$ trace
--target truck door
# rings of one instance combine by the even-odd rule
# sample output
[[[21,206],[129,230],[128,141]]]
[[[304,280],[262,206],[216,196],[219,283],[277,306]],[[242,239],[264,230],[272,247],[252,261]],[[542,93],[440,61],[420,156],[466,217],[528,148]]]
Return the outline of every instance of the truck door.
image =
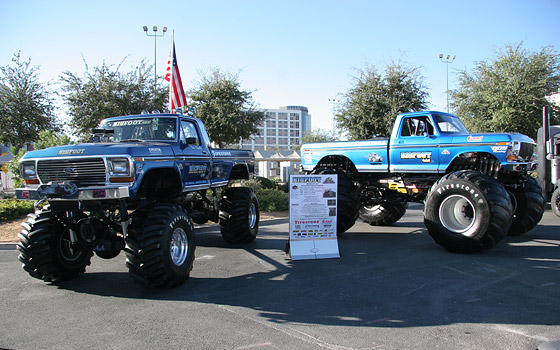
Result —
[[[390,171],[411,173],[420,172],[424,173],[429,172],[437,173],[439,160],[439,139],[437,136],[437,131],[428,115],[420,116],[416,115],[402,118],[398,134],[390,142]]]
[[[179,162],[182,173],[183,188],[195,189],[197,188],[204,189],[209,187],[210,181],[211,159],[208,147],[201,137],[195,122],[181,118],[180,123],[180,146],[182,150]]]

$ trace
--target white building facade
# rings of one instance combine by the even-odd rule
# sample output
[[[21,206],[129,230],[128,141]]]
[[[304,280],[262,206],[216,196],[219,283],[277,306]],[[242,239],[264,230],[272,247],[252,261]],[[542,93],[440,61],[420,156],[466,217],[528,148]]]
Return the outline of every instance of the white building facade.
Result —
[[[4,144],[0,144],[0,192],[5,192],[8,190],[12,190],[15,186],[15,184],[10,173],[7,171],[6,164],[11,161],[13,157],[10,152],[10,147]]]
[[[259,134],[253,135],[248,139],[240,141],[242,149],[250,149],[254,151],[263,150],[291,150],[296,146],[300,144],[302,138],[305,133],[311,131],[311,116],[308,112],[308,108],[303,106],[285,106],[278,109],[266,109],[262,110],[266,115],[264,122],[258,126]]]

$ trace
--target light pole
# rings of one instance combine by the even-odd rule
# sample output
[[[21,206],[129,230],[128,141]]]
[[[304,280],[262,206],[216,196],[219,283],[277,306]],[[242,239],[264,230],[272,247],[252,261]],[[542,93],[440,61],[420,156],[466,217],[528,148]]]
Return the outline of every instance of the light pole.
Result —
[[[143,29],[147,36],[154,37],[154,98],[156,97],[157,93],[157,74],[156,70],[157,62],[157,43],[156,39],[159,37],[163,37],[167,31],[167,27],[163,27],[163,33],[158,35],[157,30],[158,32],[158,28],[157,26],[153,26],[153,34],[149,34],[148,31],[148,27],[143,25]]]
[[[335,122],[336,118],[335,117],[335,106],[336,100],[333,98],[328,98],[328,101],[332,104],[333,122],[333,138],[335,135],[336,129]]]
[[[453,63],[456,57],[456,55],[452,55],[454,56],[450,58],[450,55],[446,55],[445,60],[443,54],[440,54],[439,57],[441,61],[441,62],[446,63],[446,85],[447,105],[447,112],[449,112],[449,93],[448,74],[448,70],[449,64]]]

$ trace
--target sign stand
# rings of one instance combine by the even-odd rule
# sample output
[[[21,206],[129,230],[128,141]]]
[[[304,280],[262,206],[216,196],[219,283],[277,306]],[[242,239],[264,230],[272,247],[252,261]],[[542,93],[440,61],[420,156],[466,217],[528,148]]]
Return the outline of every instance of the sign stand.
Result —
[[[337,205],[337,174],[328,174],[326,175],[290,175],[290,256],[294,260],[333,258],[340,258],[336,233]]]

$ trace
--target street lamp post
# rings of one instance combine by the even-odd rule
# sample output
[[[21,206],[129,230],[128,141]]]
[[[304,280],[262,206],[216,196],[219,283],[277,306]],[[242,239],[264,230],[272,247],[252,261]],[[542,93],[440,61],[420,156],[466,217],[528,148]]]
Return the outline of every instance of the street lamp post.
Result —
[[[450,58],[450,55],[446,55],[445,60],[443,54],[440,54],[439,57],[441,61],[441,62],[446,63],[446,85],[447,105],[447,112],[449,112],[449,87],[448,70],[449,64],[453,63],[456,57],[456,55],[452,55],[454,56]]]
[[[154,37],[154,98],[156,97],[157,93],[157,73],[156,69],[157,63],[157,43],[156,39],[159,37],[163,37],[167,31],[167,27],[163,27],[163,33],[158,35],[157,30],[158,32],[158,28],[157,26],[153,26],[153,34],[149,34],[148,31],[148,27],[143,25],[143,29],[147,36],[152,37]]]
[[[335,123],[336,119],[335,114],[335,106],[336,100],[333,98],[328,98],[328,101],[332,104],[333,122],[333,138],[335,135],[336,129],[336,125]]]

